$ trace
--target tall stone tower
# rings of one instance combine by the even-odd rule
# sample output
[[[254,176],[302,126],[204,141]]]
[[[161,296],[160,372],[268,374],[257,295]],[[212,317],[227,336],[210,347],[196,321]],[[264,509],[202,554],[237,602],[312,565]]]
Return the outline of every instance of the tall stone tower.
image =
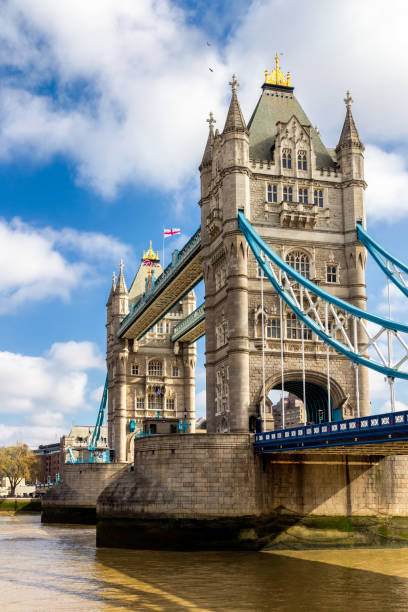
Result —
[[[151,247],[143,255],[141,264],[128,291],[125,281],[121,262],[117,284],[114,277],[107,305],[107,365],[109,381],[108,392],[108,429],[109,447],[115,451],[115,460],[121,462],[131,461],[132,457],[131,442],[142,426],[143,420],[148,417],[174,417],[189,425],[186,429],[190,432],[194,432],[195,415],[195,380],[196,348],[195,343],[178,345],[170,342],[174,326],[187,316],[196,308],[196,296],[192,290],[179,302],[148,332],[138,341],[117,337],[117,332],[124,317],[128,314],[131,307],[161,274],[162,270],[158,253],[153,251]]]
[[[294,95],[289,76],[281,73],[277,55],[274,71],[266,72],[261,96],[247,126],[237,96],[238,83],[234,74],[231,82],[232,96],[223,131],[214,130],[215,121],[211,113],[209,135],[200,167],[201,179],[202,256],[205,287],[206,333],[207,423],[208,432],[238,432],[252,430],[263,394],[260,271],[238,227],[238,211],[242,210],[263,239],[286,261],[304,275],[334,294],[365,309],[365,252],[356,235],[356,221],[361,220],[365,225],[363,148],[352,116],[350,95],[346,96],[347,113],[336,150],[325,148],[317,128],[313,127]],[[346,418],[356,413],[356,374],[354,368],[346,358],[330,350],[330,371],[326,372],[326,347],[308,330],[305,334],[306,385],[307,419],[314,422],[328,419],[327,380],[330,379],[331,413],[334,419]],[[301,326],[289,309],[284,307],[282,330],[280,323],[279,300],[271,285],[265,281],[264,319],[265,332],[266,392],[281,388],[280,338],[282,333],[284,349],[284,388],[302,399]],[[360,414],[369,412],[369,391],[367,369],[358,368]]]

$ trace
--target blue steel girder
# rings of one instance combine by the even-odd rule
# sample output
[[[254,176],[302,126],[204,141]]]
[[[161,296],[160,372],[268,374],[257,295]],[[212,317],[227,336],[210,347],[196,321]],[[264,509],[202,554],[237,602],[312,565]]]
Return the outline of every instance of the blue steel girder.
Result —
[[[363,244],[379,266],[390,280],[396,285],[405,296],[408,297],[408,279],[404,278],[403,273],[408,275],[408,266],[407,266],[387,251],[364,230],[361,223],[357,223],[357,236],[361,243]]]
[[[186,342],[190,343],[194,342],[204,335],[205,335],[205,305],[203,303],[189,315],[174,327],[173,333],[171,337],[172,342]]]
[[[408,325],[382,317],[361,309],[329,293],[306,278],[285,262],[266,244],[246,218],[243,212],[239,211],[238,217],[239,225],[257,261],[277,293],[295,314],[301,323],[311,330],[324,342],[356,364],[364,365],[383,374],[391,379],[398,378],[408,380],[408,371],[399,369],[408,362],[408,344],[400,334],[408,334]],[[380,344],[379,340],[389,340],[390,336],[399,342],[398,348],[400,352],[393,362],[390,349],[388,349],[388,358],[383,355],[383,348]],[[368,340],[362,347],[358,345],[358,328],[361,328]],[[366,353],[368,349],[375,351],[378,361]],[[333,321],[334,332],[330,331],[328,322],[329,318]],[[343,343],[335,337],[337,331],[342,335]],[[368,322],[377,328],[373,333],[369,328]],[[321,306],[326,312],[321,316]]]
[[[117,334],[121,338],[134,338],[138,340],[146,333],[178,302],[202,280],[201,247],[201,234],[199,229],[186,244],[181,251],[174,251],[172,262],[159,277],[155,283],[150,294],[145,293],[133,307],[128,315],[123,320]]]
[[[344,452],[339,449],[367,453],[368,449],[367,445],[371,446],[371,451],[380,454],[408,454],[408,411],[401,412],[380,414],[326,423],[303,425],[282,430],[267,431],[255,435],[254,449],[256,453],[263,454],[281,452],[305,452],[319,449],[324,452]],[[359,450],[363,446],[363,451]]]

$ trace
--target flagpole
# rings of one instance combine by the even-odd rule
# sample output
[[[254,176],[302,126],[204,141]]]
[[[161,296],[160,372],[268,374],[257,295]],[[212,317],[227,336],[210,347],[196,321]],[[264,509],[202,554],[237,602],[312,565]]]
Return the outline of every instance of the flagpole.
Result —
[[[165,259],[164,244],[165,240],[164,233],[164,228],[163,226],[162,244],[162,268],[164,272],[165,266]]]

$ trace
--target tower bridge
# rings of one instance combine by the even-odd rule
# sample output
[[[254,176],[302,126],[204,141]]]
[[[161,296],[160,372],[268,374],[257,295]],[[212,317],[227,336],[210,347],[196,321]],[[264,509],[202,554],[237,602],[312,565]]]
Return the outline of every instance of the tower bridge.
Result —
[[[281,390],[281,411],[285,411],[284,392],[292,392],[304,402],[305,422],[338,421],[370,414],[368,368],[375,369],[389,377],[393,408],[393,382],[396,377],[408,377],[400,368],[393,368],[392,352],[384,358],[380,342],[385,338],[389,345],[397,338],[403,364],[408,347],[402,337],[408,330],[405,324],[386,321],[366,311],[365,265],[367,247],[392,281],[401,288],[407,268],[371,239],[365,230],[364,177],[364,151],[351,110],[352,99],[348,91],[345,99],[346,115],[336,149],[325,147],[318,129],[314,128],[294,95],[294,89],[277,64],[262,86],[262,94],[247,126],[236,94],[239,84],[234,74],[231,84],[232,95],[223,131],[214,130],[215,118],[210,113],[209,134],[200,166],[201,182],[201,226],[181,250],[173,253],[171,262],[160,275],[153,272],[142,293],[129,306],[116,331],[117,347],[136,347],[200,280],[205,280],[205,303],[176,323],[169,338],[175,353],[193,346],[197,339],[205,334],[207,411],[207,432],[243,432],[273,429],[269,391]]]
[[[364,150],[351,110],[351,95],[345,95],[346,113],[336,149],[328,148],[296,99],[289,76],[281,72],[277,55],[273,72],[267,72],[260,97],[248,123],[244,120],[237,94],[239,83],[233,75],[231,99],[223,130],[215,129],[215,119],[210,113],[208,137],[199,169],[201,181],[201,227],[163,271],[152,247],[146,253],[128,291],[122,270],[113,282],[107,308],[108,419],[109,443],[116,461],[106,466],[91,465],[80,477],[76,465],[67,466],[63,487],[48,502],[48,508],[84,504],[83,497],[91,498],[99,520],[97,540],[99,545],[178,548],[255,548],[285,544],[282,534],[291,525],[310,517],[360,517],[358,543],[381,543],[385,518],[408,517],[408,411],[395,412],[394,380],[408,380],[408,324],[379,316],[366,309],[365,267],[368,252],[383,271],[387,281],[408,297],[408,268],[366,233]],[[142,419],[157,415],[182,420],[188,433],[194,434],[196,340],[205,334],[207,435],[173,435],[136,438]],[[383,374],[389,382],[391,412],[381,415],[370,414],[369,369]],[[286,421],[285,391],[293,393],[304,403],[297,424]],[[281,417],[278,428],[269,396],[271,390],[281,391]],[[206,299],[197,309],[193,288],[203,279]],[[375,523],[380,531],[377,539],[366,535]],[[318,546],[323,542],[318,520]],[[134,459],[134,471],[127,466]]]

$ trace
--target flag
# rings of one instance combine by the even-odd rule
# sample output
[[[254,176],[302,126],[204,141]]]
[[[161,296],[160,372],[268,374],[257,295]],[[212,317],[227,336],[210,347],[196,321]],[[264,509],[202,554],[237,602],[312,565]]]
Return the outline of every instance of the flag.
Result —
[[[173,236],[181,233],[181,230],[178,228],[172,228],[168,229],[164,229],[164,238],[172,237]]]

